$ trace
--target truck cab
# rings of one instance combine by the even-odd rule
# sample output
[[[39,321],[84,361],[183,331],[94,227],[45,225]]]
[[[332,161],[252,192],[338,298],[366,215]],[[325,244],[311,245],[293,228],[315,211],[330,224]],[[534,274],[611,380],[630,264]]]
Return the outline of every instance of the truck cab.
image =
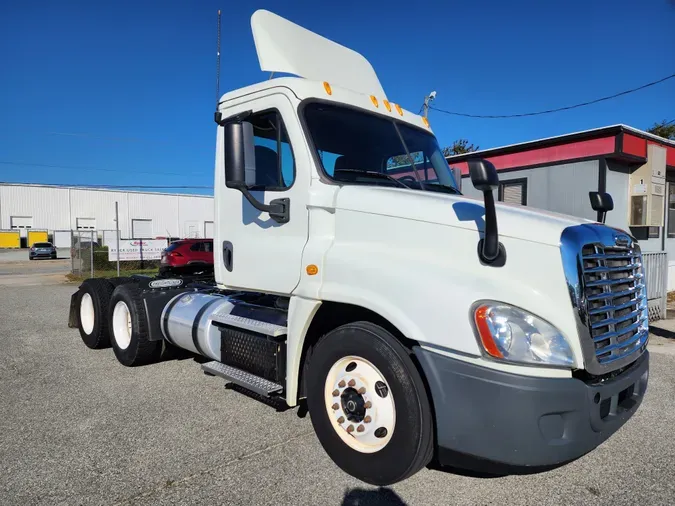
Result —
[[[91,348],[110,344],[124,366],[155,360],[161,342],[210,358],[203,370],[292,407],[306,402],[318,439],[336,464],[346,472],[368,483],[386,485],[405,479],[435,460],[444,465],[502,469],[542,469],[567,463],[594,449],[629,419],[641,403],[648,382],[648,318],[640,247],[630,234],[596,222],[494,202],[493,191],[498,180],[495,168],[485,161],[471,162],[471,183],[483,192],[483,201],[463,197],[458,175],[449,167],[427,120],[406,110],[388,97],[365,57],[262,9],[253,15],[251,24],[262,70],[295,75],[275,78],[222,95],[216,109],[214,283],[207,286],[184,278],[136,279],[93,290],[84,285],[72,298],[71,321]]]

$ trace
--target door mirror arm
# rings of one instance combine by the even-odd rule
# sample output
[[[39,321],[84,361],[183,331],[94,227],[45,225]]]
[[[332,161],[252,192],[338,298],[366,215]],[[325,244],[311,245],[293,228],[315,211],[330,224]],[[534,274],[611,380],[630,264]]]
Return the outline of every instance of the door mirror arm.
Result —
[[[288,223],[290,216],[290,198],[273,199],[269,204],[262,203],[253,196],[245,185],[239,187],[235,186],[229,186],[239,190],[254,208],[262,212],[267,212],[273,220],[279,223]]]

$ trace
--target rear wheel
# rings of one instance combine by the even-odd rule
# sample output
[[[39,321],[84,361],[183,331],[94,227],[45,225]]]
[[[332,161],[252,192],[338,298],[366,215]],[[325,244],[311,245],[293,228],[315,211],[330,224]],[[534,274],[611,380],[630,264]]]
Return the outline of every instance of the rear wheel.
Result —
[[[410,477],[429,463],[433,453],[433,421],[430,405],[422,379],[410,357],[410,352],[390,333],[381,327],[369,322],[358,322],[341,326],[325,335],[313,348],[307,374],[307,401],[314,429],[324,449],[336,464],[347,473],[365,482],[376,485],[389,485]]]
[[[105,279],[87,279],[82,284],[78,293],[77,304],[78,328],[82,339],[85,345],[93,349],[98,349],[110,346],[107,316],[108,306],[113,288]]]
[[[119,362],[128,367],[148,364],[159,361],[162,353],[162,341],[150,341],[147,326],[147,319],[145,310],[138,286],[133,283],[126,283],[115,288],[110,301],[109,310],[109,318],[111,330],[111,343],[115,354]]]

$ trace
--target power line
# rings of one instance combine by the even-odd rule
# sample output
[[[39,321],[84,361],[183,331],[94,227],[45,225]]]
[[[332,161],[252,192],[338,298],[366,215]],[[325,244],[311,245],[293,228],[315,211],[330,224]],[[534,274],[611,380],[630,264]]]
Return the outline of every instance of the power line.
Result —
[[[84,171],[114,172],[116,173],[135,174],[164,175],[185,176],[187,173],[160,172],[140,171],[132,169],[130,171],[126,171],[117,169],[105,169],[99,168],[52,164],[30,163],[18,162],[14,161],[0,160],[0,164],[5,165],[12,165],[28,167],[38,167],[62,169],[74,169]]]
[[[133,188],[148,189],[213,189],[213,186],[174,185],[108,185],[104,184],[96,185],[98,184],[56,183],[32,183],[10,182],[0,182],[0,184],[23,185],[33,185],[59,187],[95,188],[102,189],[129,189]]]
[[[471,114],[445,110],[434,107],[430,107],[432,110],[451,115],[471,118],[490,119],[501,119],[534,116],[553,113],[583,107],[612,99],[642,90],[669,80],[675,78],[675,72],[673,74],[652,82],[645,84],[641,86],[608,96],[585,102],[569,106],[534,112],[504,115],[489,115]]]

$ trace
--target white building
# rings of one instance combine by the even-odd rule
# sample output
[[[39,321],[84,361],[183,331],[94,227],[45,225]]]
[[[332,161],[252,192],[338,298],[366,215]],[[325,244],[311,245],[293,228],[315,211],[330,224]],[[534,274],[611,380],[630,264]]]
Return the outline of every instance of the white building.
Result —
[[[19,229],[24,238],[28,229],[49,231],[50,236],[56,231],[95,231],[99,239],[103,239],[103,231],[116,231],[115,216],[115,202],[118,202],[120,237],[146,239],[160,237],[213,237],[214,202],[212,196],[110,190],[104,189],[27,184],[0,183],[0,230]]]

